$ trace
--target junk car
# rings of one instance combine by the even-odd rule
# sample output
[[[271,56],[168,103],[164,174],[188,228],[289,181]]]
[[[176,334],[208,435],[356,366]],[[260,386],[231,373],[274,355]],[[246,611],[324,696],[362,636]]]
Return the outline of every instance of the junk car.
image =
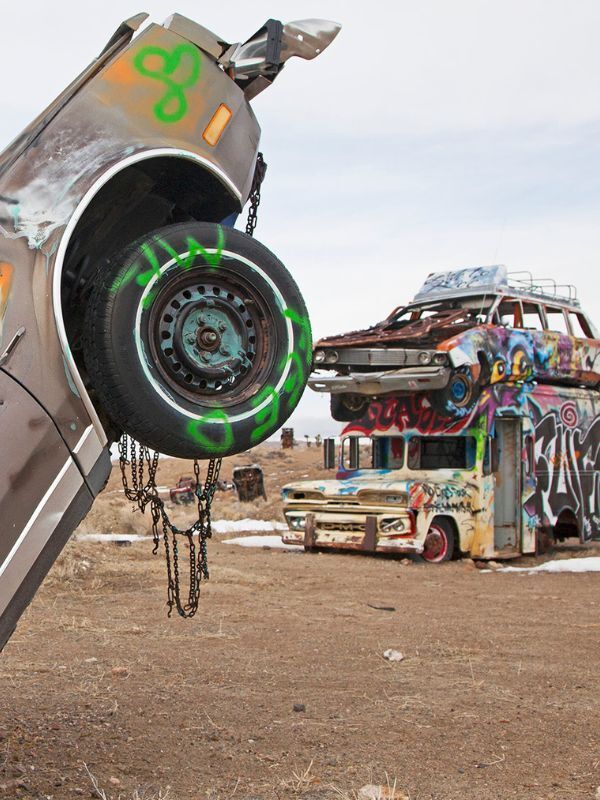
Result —
[[[331,408],[334,419],[345,421],[360,418],[367,408],[370,397],[401,393],[426,391],[435,409],[455,414],[468,414],[475,406],[483,387],[500,383],[519,384],[530,380],[564,386],[597,387],[600,383],[600,343],[596,329],[578,302],[575,288],[569,285],[561,287],[549,279],[534,279],[530,273],[509,273],[502,265],[431,273],[411,303],[394,309],[385,320],[367,329],[325,338],[316,343],[314,353],[314,372],[309,382],[313,390],[331,393]]]
[[[142,13],[121,23],[100,55],[0,154],[0,433],[3,451],[0,469],[0,647],[6,641],[18,618],[60,550],[105,483],[111,467],[109,447],[123,432],[147,447],[184,459],[217,457],[242,451],[271,435],[291,413],[304,389],[311,361],[311,329],[305,305],[294,280],[278,258],[252,237],[263,168],[258,152],[260,129],[249,101],[272,83],[290,57],[316,58],[336,36],[340,25],[316,19],[284,24],[271,19],[244,43],[231,43],[178,13],[135,34],[149,15]],[[232,228],[249,197],[252,211],[246,234]]]

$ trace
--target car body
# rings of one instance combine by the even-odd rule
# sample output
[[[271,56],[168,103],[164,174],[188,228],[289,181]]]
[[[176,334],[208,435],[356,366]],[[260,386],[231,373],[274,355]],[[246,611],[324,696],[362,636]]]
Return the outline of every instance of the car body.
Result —
[[[63,545],[106,482],[111,468],[109,445],[125,431],[145,445],[184,457],[207,458],[247,449],[246,440],[261,441],[283,423],[302,393],[310,359],[310,328],[298,289],[278,260],[253,238],[232,229],[252,191],[256,202],[260,129],[249,101],[271,84],[289,57],[315,58],[339,32],[338,24],[315,20],[284,25],[271,19],[244,43],[233,44],[176,13],[162,25],[150,24],[134,36],[148,15],[142,13],[121,23],[98,58],[0,154],[0,434],[3,448],[0,469],[0,648]],[[239,295],[251,291],[256,279],[271,292],[259,309],[266,319],[275,318],[284,350],[307,352],[306,359],[288,357],[276,379],[269,375],[275,336],[253,332],[262,325],[257,311],[241,307]],[[184,297],[186,317],[174,310],[173,332],[166,329],[159,298],[167,289]],[[159,337],[171,337],[191,366],[183,370],[160,346]],[[246,405],[243,415],[231,411],[237,381],[242,386]],[[210,280],[214,298],[207,303],[198,299],[200,281]],[[226,348],[242,341],[259,367]],[[191,303],[208,305],[208,324],[193,316]],[[129,406],[117,399],[119,391],[129,393]],[[146,427],[147,440],[129,425]],[[204,367],[213,371],[197,388]],[[243,421],[246,439],[237,434]],[[162,424],[159,441],[151,439]],[[121,274],[128,259],[132,269]],[[116,368],[109,381],[108,365]]]
[[[557,287],[553,281],[535,280],[527,273],[509,273],[502,265],[431,274],[410,304],[396,309],[382,322],[365,330],[324,338],[316,343],[314,353],[314,371],[308,384],[315,390],[333,394],[339,419],[348,420],[363,413],[367,398],[392,393],[422,391],[432,392],[432,400],[455,411],[471,408],[482,386],[503,383],[518,384],[529,380],[571,386],[598,386],[600,382],[600,343],[596,329],[580,306],[573,286]]]

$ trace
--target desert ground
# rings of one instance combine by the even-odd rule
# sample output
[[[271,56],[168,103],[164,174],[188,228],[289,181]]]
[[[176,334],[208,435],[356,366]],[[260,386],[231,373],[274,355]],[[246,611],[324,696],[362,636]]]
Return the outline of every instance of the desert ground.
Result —
[[[351,800],[367,783],[382,787],[381,797],[416,800],[565,800],[595,797],[600,780],[598,636],[600,632],[600,574],[485,573],[469,560],[434,566],[407,559],[241,547],[223,543],[232,536],[219,535],[209,544],[211,579],[203,587],[200,612],[192,621],[166,616],[165,559],[151,553],[152,541],[140,540],[130,546],[72,538],[0,657],[0,797],[63,800],[94,797],[109,800],[281,800]],[[320,475],[321,450],[301,444],[291,453],[269,444],[224,463],[223,476],[229,478],[233,463],[259,462],[265,471],[268,499],[242,505],[230,492],[216,494],[214,519],[282,519],[278,488],[294,478]],[[116,467],[107,487],[78,533],[149,533],[149,521],[123,500]],[[168,486],[190,471],[189,465],[165,459],[158,480]],[[600,554],[600,548],[568,544],[540,560]],[[388,648],[401,652],[404,660],[391,662],[382,656]],[[173,512],[180,523],[191,516],[189,508]],[[540,562],[531,558],[518,560],[521,566]]]

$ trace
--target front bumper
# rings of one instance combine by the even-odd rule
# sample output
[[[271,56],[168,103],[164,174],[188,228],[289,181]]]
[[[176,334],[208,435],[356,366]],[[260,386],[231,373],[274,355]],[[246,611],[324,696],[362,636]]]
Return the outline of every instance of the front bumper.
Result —
[[[407,510],[396,512],[391,510],[384,513],[370,514],[353,514],[308,513],[292,511],[285,514],[291,529],[282,533],[282,542],[289,544],[304,545],[308,550],[314,547],[361,550],[371,552],[418,553],[423,551],[423,543],[417,539],[414,516]],[[299,519],[303,522],[303,527],[294,527],[290,522]]]
[[[369,373],[353,373],[349,375],[320,375],[314,372],[308,380],[308,384],[313,391],[335,394],[347,393],[373,395],[402,391],[423,391],[441,389],[448,384],[451,372],[450,367],[421,367]]]

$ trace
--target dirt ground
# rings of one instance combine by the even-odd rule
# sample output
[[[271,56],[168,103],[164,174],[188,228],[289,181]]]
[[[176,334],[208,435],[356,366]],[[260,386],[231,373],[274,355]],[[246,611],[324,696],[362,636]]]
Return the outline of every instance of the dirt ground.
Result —
[[[593,798],[600,782],[598,653],[600,574],[483,574],[471,561],[432,566],[415,560],[242,548],[214,540],[210,546],[211,579],[204,587],[200,613],[193,621],[166,617],[164,563],[144,540],[127,547],[74,540],[57,563],[0,658],[0,797],[53,798],[261,800],[298,797],[304,800],[351,800],[365,783],[395,787],[397,800],[476,800]],[[243,507],[232,495],[218,494],[214,518],[281,518],[277,487],[297,476],[319,474],[320,451],[302,446],[291,454],[266,446],[233,462],[258,461],[265,468],[269,498]],[[147,532],[147,522],[123,503],[115,473],[81,532]],[[161,483],[171,483],[190,467],[166,460],[161,468]],[[388,647],[401,651],[405,660],[391,664],[382,657]],[[579,548],[564,549],[550,557],[583,554]]]

